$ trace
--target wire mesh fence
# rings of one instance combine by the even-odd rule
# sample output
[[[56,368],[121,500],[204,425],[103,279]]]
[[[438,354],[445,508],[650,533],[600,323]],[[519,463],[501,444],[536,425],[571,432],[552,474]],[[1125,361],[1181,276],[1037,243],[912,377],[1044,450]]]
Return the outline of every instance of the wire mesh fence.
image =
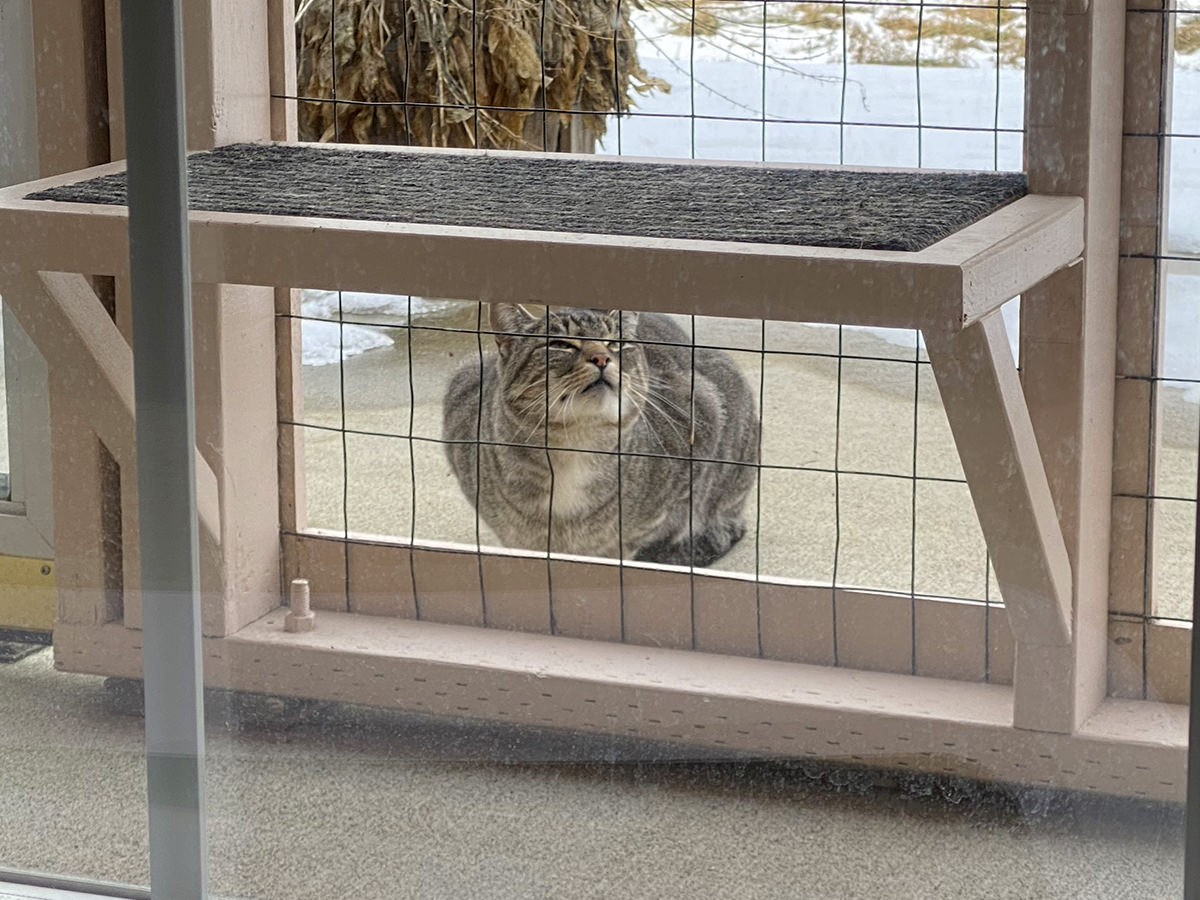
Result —
[[[762,412],[761,480],[766,498],[750,516],[751,532],[719,565],[730,570],[828,582],[831,562],[837,555],[843,584],[983,600],[989,593],[983,565],[968,575],[944,550],[960,540],[982,555],[982,541],[929,367],[914,344],[910,358],[880,337],[795,324],[697,318],[686,351],[719,349],[737,365]],[[309,520],[314,526],[357,533],[395,534],[414,539],[474,541],[477,527],[473,510],[449,479],[442,443],[442,405],[452,373],[461,362],[493,354],[494,334],[474,324],[487,316],[476,303],[406,297],[397,302],[416,306],[412,325],[386,323],[387,313],[346,314],[346,320],[307,320],[337,336],[339,351],[353,345],[359,334],[388,340],[391,345],[339,365],[312,367],[305,374],[304,420],[310,444],[305,459],[316,477],[309,478]],[[342,305],[375,302],[390,303],[390,299],[342,295]],[[504,545],[484,527],[485,544]],[[397,487],[419,484],[415,506],[410,492]],[[375,453],[392,462],[384,467],[370,462]],[[409,439],[418,447],[406,458]],[[929,519],[914,529],[913,518]],[[327,297],[336,310],[337,294]]]
[[[1188,0],[1130,4],[1126,16],[1126,84],[1123,138],[1123,186],[1120,248],[1113,523],[1110,604],[1110,691],[1120,696],[1186,701],[1186,647],[1191,613],[1194,566],[1198,431],[1200,427],[1200,319],[1197,315],[1200,284],[1196,277],[1197,225],[1187,200],[1200,176],[1200,113],[1194,89],[1200,24],[1196,5]]]
[[[1200,21],[1186,3],[1162,3],[1128,10],[1129,53],[1142,59],[1154,77],[1132,82],[1141,92],[1126,99],[1135,111],[1127,116],[1124,132],[1127,180],[1122,237],[1123,288],[1118,351],[1118,415],[1114,539],[1120,554],[1114,563],[1113,609],[1120,621],[1177,622],[1190,619],[1194,547],[1200,350],[1200,320],[1197,316],[1196,224],[1185,199],[1198,177],[1200,114],[1192,92]]]
[[[1195,544],[1196,444],[1200,423],[1197,404],[1200,394],[1200,322],[1196,312],[1200,294],[1196,257],[1198,233],[1186,200],[1200,174],[1197,137],[1200,132],[1200,110],[1189,87],[1196,74],[1193,61],[1200,16],[1187,12],[1188,2],[1173,9],[1140,12],[1162,36],[1163,91],[1159,127],[1150,132],[1130,131],[1127,136],[1154,144],[1162,161],[1157,193],[1160,224],[1157,247],[1144,254],[1141,247],[1130,247],[1131,257],[1151,260],[1160,275],[1154,288],[1152,368],[1148,377],[1151,405],[1148,477],[1143,495],[1148,504],[1146,556],[1147,584],[1142,608],[1146,615],[1164,619],[1190,619],[1193,561]]]
[[[916,3],[705,0],[553,2],[300,1],[298,11],[299,111],[302,137],[468,147],[587,151],[622,156],[985,170],[1020,170],[1024,119],[1024,4],[1001,2]],[[911,606],[921,596],[991,605],[1001,601],[927,357],[917,332],[681,316],[682,353],[721,351],[748,385],[762,431],[745,508],[746,534],[712,565],[756,577],[869,589]],[[299,307],[303,341],[303,411],[293,423],[303,432],[308,526],[350,538],[366,535],[487,547],[507,544],[451,473],[442,426],[444,400],[455,367],[491,364],[497,339],[482,304],[447,298],[306,291]],[[1017,303],[1003,309],[1017,352]],[[637,297],[614,298],[613,306],[637,311]],[[689,535],[694,542],[695,513],[689,502]],[[696,459],[683,466],[694,479]]]

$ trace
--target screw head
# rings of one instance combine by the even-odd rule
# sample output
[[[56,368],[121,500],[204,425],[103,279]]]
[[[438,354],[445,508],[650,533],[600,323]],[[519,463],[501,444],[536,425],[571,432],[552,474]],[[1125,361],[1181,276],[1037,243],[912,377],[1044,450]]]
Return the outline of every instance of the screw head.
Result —
[[[49,576],[51,573],[51,565],[43,565],[40,571],[43,576]]]

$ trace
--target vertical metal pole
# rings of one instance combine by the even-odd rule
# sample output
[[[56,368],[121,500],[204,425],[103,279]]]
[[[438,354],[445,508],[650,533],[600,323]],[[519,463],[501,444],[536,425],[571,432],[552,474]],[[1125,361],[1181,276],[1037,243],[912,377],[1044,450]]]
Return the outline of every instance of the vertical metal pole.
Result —
[[[165,900],[199,900],[207,895],[204,802],[204,745],[197,526],[195,495],[195,441],[189,247],[187,223],[182,38],[180,0],[121,0],[131,270],[133,345],[136,404],[144,675],[152,895]]]
[[[1193,586],[1189,723],[1186,808],[1184,895],[1187,900],[1200,900],[1200,626],[1200,540],[1198,540],[1194,558],[1194,579]],[[1197,503],[1196,533],[1200,538],[1200,503]],[[1200,489],[1200,473],[1198,473],[1198,489]]]

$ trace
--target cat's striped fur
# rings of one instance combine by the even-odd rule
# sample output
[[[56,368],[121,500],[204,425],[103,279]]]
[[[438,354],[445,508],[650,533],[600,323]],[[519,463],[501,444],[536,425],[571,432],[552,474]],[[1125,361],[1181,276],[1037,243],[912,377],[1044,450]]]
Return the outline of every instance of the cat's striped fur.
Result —
[[[728,353],[691,347],[688,335],[666,315],[578,309],[552,310],[538,317],[513,304],[492,304],[490,318],[499,351],[463,365],[453,376],[445,396],[443,433],[451,466],[464,492],[502,541],[511,546],[559,552],[706,566],[725,554],[745,533],[743,514],[746,498],[755,481],[759,428],[752,391]]]

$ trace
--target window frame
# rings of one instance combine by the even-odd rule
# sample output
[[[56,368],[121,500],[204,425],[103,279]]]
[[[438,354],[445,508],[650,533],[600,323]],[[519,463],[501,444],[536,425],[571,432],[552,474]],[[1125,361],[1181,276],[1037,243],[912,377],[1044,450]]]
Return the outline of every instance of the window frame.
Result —
[[[47,365],[11,312],[3,308],[5,386],[7,398],[10,492],[8,500],[0,500],[0,555],[51,559],[54,555],[48,378]]]
[[[10,490],[8,499],[0,500],[0,555],[49,559],[54,555],[48,380],[47,365],[0,298],[0,312],[3,316],[4,342],[3,360],[7,408]],[[0,79],[11,88],[0,92],[0,185],[14,184],[38,177],[38,154],[35,75],[34,69],[32,7],[30,0],[0,0]]]

